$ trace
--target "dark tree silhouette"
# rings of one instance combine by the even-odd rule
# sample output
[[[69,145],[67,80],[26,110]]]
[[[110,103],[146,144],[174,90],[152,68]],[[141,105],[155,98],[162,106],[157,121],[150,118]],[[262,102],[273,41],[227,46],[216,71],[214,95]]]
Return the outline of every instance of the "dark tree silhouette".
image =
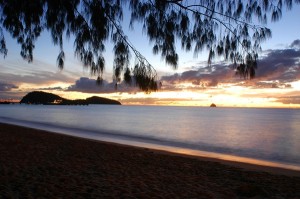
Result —
[[[269,20],[276,21],[280,19],[283,8],[291,9],[294,3],[300,4],[300,0],[253,0],[249,1],[235,0],[199,0],[195,1],[189,0],[70,0],[66,1],[60,0],[0,0],[0,52],[6,56],[7,50],[3,30],[7,31],[21,46],[21,56],[30,63],[33,59],[33,52],[36,42],[42,31],[50,31],[54,45],[59,45],[60,51],[57,60],[58,67],[63,69],[65,57],[63,46],[64,37],[74,36],[74,53],[80,59],[84,66],[89,67],[92,74],[98,75],[97,81],[101,83],[105,64],[104,51],[106,42],[111,41],[114,46],[114,77],[117,82],[124,80],[128,83],[134,83],[144,91],[149,92],[158,89],[156,72],[154,68],[142,54],[130,43],[130,39],[124,34],[122,24],[124,10],[131,12],[130,26],[134,27],[135,22],[141,24],[153,46],[153,54],[160,54],[167,64],[177,69],[179,57],[175,47],[176,40],[180,40],[182,49],[189,51],[193,50],[196,55],[206,48],[209,52],[208,63],[209,65],[215,56],[221,56],[234,64],[236,72],[244,78],[254,78],[258,54],[261,49],[261,42],[271,37],[271,31],[264,26]],[[130,60],[133,54],[135,59],[134,67],[130,67]]]

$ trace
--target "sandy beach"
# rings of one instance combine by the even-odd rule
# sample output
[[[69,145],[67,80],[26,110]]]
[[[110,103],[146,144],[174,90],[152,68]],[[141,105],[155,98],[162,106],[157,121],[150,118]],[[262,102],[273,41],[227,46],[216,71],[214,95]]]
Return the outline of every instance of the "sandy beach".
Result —
[[[5,124],[0,124],[0,198],[295,198],[300,198],[300,172],[245,164],[228,162],[206,158],[175,154],[148,149],[90,140]]]

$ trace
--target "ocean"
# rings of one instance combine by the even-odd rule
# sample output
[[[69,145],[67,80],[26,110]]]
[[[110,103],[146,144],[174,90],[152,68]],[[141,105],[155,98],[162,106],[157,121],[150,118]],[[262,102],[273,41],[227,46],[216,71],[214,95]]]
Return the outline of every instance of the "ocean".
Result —
[[[132,106],[100,105],[78,106],[20,105],[0,105],[0,122],[14,124],[92,139],[163,150],[179,153],[210,157],[228,160],[300,170],[300,110],[294,109],[250,108],[225,108],[187,107],[161,106]]]

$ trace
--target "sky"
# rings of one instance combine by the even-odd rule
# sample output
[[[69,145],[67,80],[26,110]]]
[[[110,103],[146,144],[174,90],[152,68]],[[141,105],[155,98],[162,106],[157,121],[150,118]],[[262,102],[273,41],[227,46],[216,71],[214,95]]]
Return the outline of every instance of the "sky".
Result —
[[[56,61],[59,50],[59,46],[53,46],[49,33],[44,32],[38,40],[34,52],[34,62],[28,63],[20,57],[20,46],[9,35],[5,33],[8,50],[7,58],[0,57],[0,100],[19,100],[29,92],[37,90],[54,93],[69,99],[84,99],[91,96],[100,96],[118,100],[125,105],[161,105],[184,106],[209,106],[212,102],[221,107],[253,107],[300,108],[300,6],[295,4],[292,10],[284,13],[280,22],[270,23],[266,26],[272,30],[272,38],[262,44],[262,51],[259,55],[258,67],[255,78],[251,80],[246,80],[235,75],[235,71],[220,59],[216,59],[209,68],[207,64],[208,53],[204,51],[195,58],[193,52],[185,52],[178,49],[179,57],[178,69],[174,70],[164,62],[159,55],[153,55],[151,46],[148,40],[139,28],[129,31],[124,28],[131,42],[149,61],[156,69],[162,86],[159,91],[146,94],[135,87],[131,87],[121,83],[115,91],[112,75],[113,57],[112,49],[108,43],[105,54],[106,66],[104,74],[104,81],[102,87],[95,84],[96,77],[90,74],[89,70],[83,66],[74,56],[74,52],[72,38],[64,43],[66,58],[64,70],[57,69]]]

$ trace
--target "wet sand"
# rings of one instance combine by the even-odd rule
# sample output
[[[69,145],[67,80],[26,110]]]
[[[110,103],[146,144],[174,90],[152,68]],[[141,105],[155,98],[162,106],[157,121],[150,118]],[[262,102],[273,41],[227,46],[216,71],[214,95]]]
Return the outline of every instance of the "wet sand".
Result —
[[[0,124],[0,198],[300,198],[300,172],[240,163],[228,162],[214,159],[183,155],[148,149],[90,140],[5,124]]]

